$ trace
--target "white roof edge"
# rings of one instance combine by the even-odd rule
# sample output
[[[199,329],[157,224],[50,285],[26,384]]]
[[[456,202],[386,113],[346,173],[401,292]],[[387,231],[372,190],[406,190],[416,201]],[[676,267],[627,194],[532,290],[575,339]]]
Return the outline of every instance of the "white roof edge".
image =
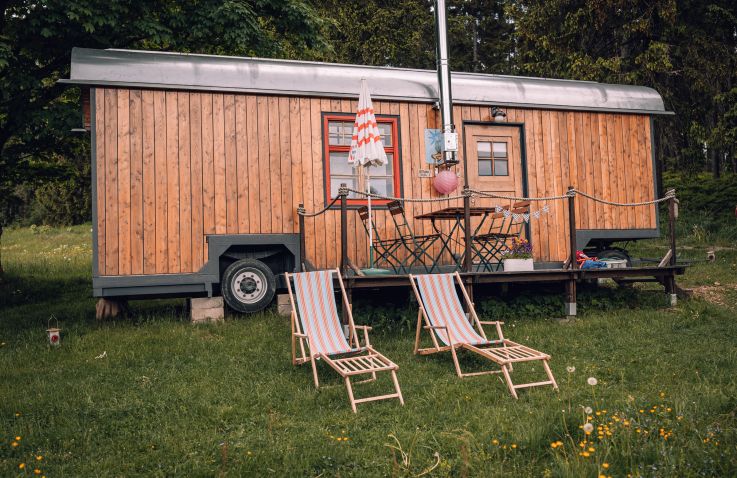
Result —
[[[71,76],[62,83],[80,84],[261,93],[265,94],[334,97],[358,97],[361,78],[367,78],[372,96],[378,99],[401,101],[433,102],[438,100],[436,71],[388,67],[365,66],[304,61],[129,50],[108,50],[73,48],[72,53]],[[653,114],[667,114],[661,97],[654,89],[640,86],[605,84],[596,82],[454,72],[452,76],[452,97],[455,104],[486,104],[490,105]]]

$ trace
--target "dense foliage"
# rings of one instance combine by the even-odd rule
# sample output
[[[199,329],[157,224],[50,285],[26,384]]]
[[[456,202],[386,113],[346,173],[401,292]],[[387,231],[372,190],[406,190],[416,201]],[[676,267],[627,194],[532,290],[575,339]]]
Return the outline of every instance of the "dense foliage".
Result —
[[[50,201],[67,202],[49,215],[42,215],[42,221],[54,223],[70,223],[89,216],[89,144],[88,137],[71,135],[69,130],[81,124],[78,90],[66,88],[55,81],[69,76],[71,48],[75,46],[94,48],[125,48],[295,58],[309,56],[312,49],[323,49],[320,19],[312,8],[302,0],[278,0],[223,1],[217,0],[176,1],[144,0],[132,2],[92,0],[10,0],[0,2],[0,226],[15,218],[46,210]],[[62,209],[70,210],[70,214],[59,214]]]
[[[375,65],[435,68],[435,27],[431,0],[367,0],[359,3],[330,0],[201,0],[185,2],[175,0],[130,2],[91,0],[0,1],[0,226],[14,220],[60,224],[74,223],[89,217],[89,141],[85,135],[72,135],[69,130],[80,125],[79,91],[55,83],[69,74],[69,57],[72,46],[102,48],[109,47],[309,59]],[[462,71],[554,77],[646,85],[658,90],[676,116],[657,119],[656,153],[660,169],[693,173],[708,170],[715,176],[737,169],[737,3],[726,0],[658,0],[651,2],[632,0],[449,0],[448,26],[452,69]]]

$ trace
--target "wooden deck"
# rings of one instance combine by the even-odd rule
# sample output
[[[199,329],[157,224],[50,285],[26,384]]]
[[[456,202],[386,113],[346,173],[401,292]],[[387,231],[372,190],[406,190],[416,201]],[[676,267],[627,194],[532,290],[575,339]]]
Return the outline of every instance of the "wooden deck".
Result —
[[[687,265],[677,265],[673,266],[655,267],[654,266],[613,269],[538,269],[533,271],[513,272],[460,272],[462,278],[470,284],[487,284],[536,283],[558,283],[564,281],[607,278],[625,279],[629,282],[636,282],[640,279],[664,279],[684,274]],[[383,287],[410,287],[409,275],[391,274],[393,275],[381,275],[367,276],[347,275],[346,280],[352,289]]]

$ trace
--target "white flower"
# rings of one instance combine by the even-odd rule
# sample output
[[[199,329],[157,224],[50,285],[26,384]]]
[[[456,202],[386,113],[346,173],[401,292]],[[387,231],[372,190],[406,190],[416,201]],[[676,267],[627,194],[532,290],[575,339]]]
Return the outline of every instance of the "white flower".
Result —
[[[584,432],[589,433],[591,433],[592,432],[594,427],[593,426],[591,423],[588,422],[584,424],[583,427]]]
[[[587,379],[587,383],[592,386],[594,386],[598,384],[598,380],[594,377],[590,377]]]
[[[591,415],[593,411],[592,408],[587,406],[587,407],[584,408],[584,411],[587,415]]]
[[[566,369],[568,373],[574,373],[576,369],[575,366],[567,366]]]

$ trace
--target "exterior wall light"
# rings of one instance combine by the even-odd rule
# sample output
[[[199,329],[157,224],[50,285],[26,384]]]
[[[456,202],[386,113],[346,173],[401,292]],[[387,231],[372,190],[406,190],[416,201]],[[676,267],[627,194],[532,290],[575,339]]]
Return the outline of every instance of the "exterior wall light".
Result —
[[[505,122],[507,117],[507,115],[505,111],[498,107],[494,106],[492,106],[490,110],[490,115],[493,121],[498,122]]]

